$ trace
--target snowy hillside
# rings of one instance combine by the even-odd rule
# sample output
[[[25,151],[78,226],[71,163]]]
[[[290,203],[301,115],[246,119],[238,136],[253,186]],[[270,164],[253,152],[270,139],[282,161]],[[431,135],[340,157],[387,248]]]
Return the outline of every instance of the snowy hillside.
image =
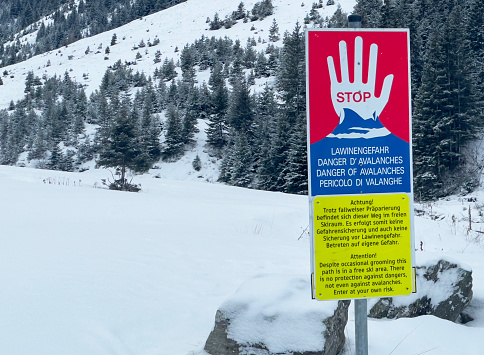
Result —
[[[0,210],[2,229],[0,240],[0,344],[1,354],[98,355],[138,354],[177,355],[202,354],[203,345],[213,326],[215,311],[246,280],[261,273],[309,276],[309,242],[304,230],[309,223],[307,197],[250,190],[220,185],[142,177],[143,192],[137,194],[112,191],[96,188],[104,171],[95,170],[83,173],[65,173],[14,167],[0,167],[0,193],[4,201]],[[468,209],[471,205],[475,230],[480,230],[479,210],[484,199],[484,191],[475,195],[477,202],[465,202],[457,198],[417,208],[427,211],[424,216],[416,218],[417,264],[444,256],[469,265],[473,271],[474,297],[467,311],[475,319],[464,326],[430,316],[396,320],[369,320],[369,350],[372,355],[444,354],[480,355],[484,346],[484,275],[483,248],[479,233],[466,234]],[[354,307],[350,307],[345,355],[354,354]]]
[[[0,108],[6,108],[11,100],[16,101],[22,97],[27,73],[32,70],[39,77],[45,74],[49,77],[56,75],[61,76],[67,71],[73,80],[86,85],[86,91],[88,95],[99,87],[106,69],[117,61],[134,61],[138,50],[143,56],[134,69],[151,76],[158,65],[153,62],[155,52],[159,50],[162,54],[162,58],[168,57],[178,61],[180,52],[174,52],[177,47],[179,51],[185,46],[204,36],[218,38],[228,36],[234,40],[239,39],[244,45],[248,38],[261,38],[267,41],[270,27],[274,18],[276,19],[281,33],[292,31],[298,20],[301,25],[311,9],[311,2],[304,3],[303,1],[297,3],[284,0],[273,0],[274,14],[261,21],[244,23],[240,21],[230,29],[223,28],[215,31],[210,31],[206,22],[207,18],[213,18],[216,12],[222,19],[237,9],[240,0],[221,1],[217,0],[189,0],[181,4],[155,14],[140,19],[114,30],[81,40],[61,49],[34,57],[24,62],[2,68],[8,71],[9,76],[3,80],[5,85],[0,86]],[[355,3],[354,0],[336,0],[334,5],[325,7],[319,11],[323,17],[332,15],[340,3],[343,11],[350,13]],[[161,41],[158,45],[134,50],[141,42],[153,42],[156,37]],[[257,0],[244,1],[246,8],[251,9]],[[20,41],[31,41],[37,33],[33,32]],[[117,34],[118,44],[110,46],[113,34]],[[105,49],[109,45],[111,54],[105,56]],[[208,80],[208,71],[205,78],[201,75],[200,80]],[[86,54],[88,46],[90,51]]]
[[[46,79],[54,77],[61,78],[67,73],[72,80],[83,85],[87,96],[99,90],[102,79],[107,69],[117,62],[125,63],[129,62],[129,69],[135,72],[143,73],[148,77],[161,68],[161,63],[154,63],[155,56],[159,55],[159,60],[172,59],[177,63],[184,47],[205,36],[206,37],[239,39],[243,47],[248,39],[252,39],[255,51],[263,51],[268,45],[269,29],[276,19],[281,37],[286,31],[291,32],[298,22],[302,24],[306,15],[311,11],[312,4],[299,3],[295,4],[277,0],[273,1],[274,14],[261,21],[239,21],[229,29],[209,30],[208,18],[213,19],[216,13],[222,19],[237,9],[238,1],[221,2],[217,0],[204,1],[190,0],[181,4],[155,14],[142,18],[117,29],[84,39],[57,50],[42,54],[20,63],[3,68],[2,85],[0,85],[0,109],[5,109],[24,97],[28,73],[33,73],[35,77]],[[220,160],[210,156],[206,143],[207,120],[199,119],[198,124],[199,133],[194,137],[195,145],[187,146],[181,159],[175,162],[159,161],[149,174],[162,178],[176,175],[180,180],[189,179],[205,180],[211,182],[218,180]],[[3,163],[31,167],[45,167],[45,162],[52,157],[53,145],[50,141],[49,146],[40,159],[30,158],[29,148],[22,144],[17,148],[21,154],[10,159],[3,159]],[[318,10],[322,17],[330,17],[339,6],[345,11],[351,12],[355,0],[344,0],[330,6],[325,5]],[[95,124],[85,124],[86,139],[92,142],[99,126]],[[210,69],[197,72],[197,85],[208,82],[210,75]],[[251,91],[262,91],[266,81],[274,81],[273,77],[257,79]],[[60,147],[67,156],[67,149],[77,152],[81,143],[77,142],[73,145],[65,142]],[[202,160],[202,170],[197,174],[190,165],[197,156]],[[77,169],[81,170],[92,169],[95,165],[94,159],[86,160]],[[21,43],[30,42],[37,36],[34,32],[18,39]],[[34,124],[29,122],[30,134],[28,146],[34,141]],[[252,0],[244,3],[247,9],[251,9],[258,1]],[[166,112],[159,112],[154,119],[164,121]],[[130,88],[129,95],[134,96],[138,88]],[[177,66],[178,76],[177,80],[181,80],[181,68]],[[274,44],[282,48],[282,38]],[[3,149],[8,150],[13,148],[4,144]],[[46,118],[38,117],[38,121],[45,122]],[[111,43],[115,34],[116,44]],[[40,116],[40,107],[35,113]],[[6,128],[11,133],[15,128]],[[163,142],[164,131],[160,140]],[[80,119],[87,121],[85,116]]]

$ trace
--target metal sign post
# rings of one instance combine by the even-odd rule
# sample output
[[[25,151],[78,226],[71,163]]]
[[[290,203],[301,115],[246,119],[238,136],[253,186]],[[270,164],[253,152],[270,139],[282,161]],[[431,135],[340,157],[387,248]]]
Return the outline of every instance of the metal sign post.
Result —
[[[356,355],[368,355],[368,334],[367,311],[367,299],[354,299],[355,321],[355,345]]]
[[[355,345],[356,355],[368,355],[368,328],[367,305],[367,299],[354,299],[355,325]],[[353,14],[348,16],[348,28],[361,28],[361,16],[357,14]]]
[[[308,134],[309,193],[311,228],[312,297],[319,300],[355,299],[356,355],[368,355],[367,314],[367,297],[390,297],[410,294],[413,289],[413,264],[414,256],[412,164],[411,146],[409,33],[407,29],[358,29],[358,18],[353,17],[357,22],[348,29],[315,29],[306,31]]]

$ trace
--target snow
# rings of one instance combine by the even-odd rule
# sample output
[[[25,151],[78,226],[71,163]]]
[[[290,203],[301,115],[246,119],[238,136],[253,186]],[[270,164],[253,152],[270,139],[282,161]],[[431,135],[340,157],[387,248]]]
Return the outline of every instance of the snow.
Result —
[[[173,58],[176,63],[184,46],[190,44],[204,36],[210,38],[223,38],[227,36],[234,40],[239,39],[244,47],[248,38],[262,39],[268,42],[269,28],[276,17],[281,38],[285,31],[292,31],[297,23],[304,25],[304,18],[311,9],[312,2],[293,2],[285,0],[273,0],[275,14],[261,21],[243,23],[241,20],[231,28],[214,31],[208,30],[207,17],[213,19],[215,12],[222,19],[236,10],[240,0],[189,0],[178,5],[134,21],[122,27],[88,38],[83,39],[72,44],[34,57],[26,61],[5,67],[1,71],[7,70],[9,75],[3,78],[4,85],[0,85],[0,109],[7,108],[11,100],[15,101],[22,97],[27,73],[32,70],[38,76],[63,76],[67,70],[71,78],[84,85],[88,96],[99,87],[103,76],[108,67],[119,61],[135,61],[136,52],[140,52],[142,58],[136,61],[137,65],[131,67],[136,71],[143,72],[148,76],[153,74],[155,68],[160,67],[162,63],[155,64],[153,60],[158,49],[162,54],[161,58]],[[335,4],[340,4],[343,10],[350,13],[355,3],[354,0],[337,0]],[[320,10],[322,17],[331,16],[338,5],[327,6]],[[135,49],[143,39],[145,45],[150,39],[152,43],[156,37],[160,40],[159,45]],[[258,0],[244,0],[245,9],[250,11]],[[117,38],[117,44],[112,46],[110,44],[114,33]],[[255,50],[261,51],[267,44],[259,43]],[[111,53],[106,55],[105,50],[108,45]],[[275,45],[282,46],[282,39]],[[90,52],[85,54],[88,47]],[[256,29],[251,31],[252,25]],[[29,34],[30,38],[36,34]],[[87,74],[87,79],[82,75]]]
[[[337,301],[319,303],[313,301],[310,296],[310,280],[304,275],[260,274],[246,281],[241,285],[234,296],[224,303],[221,307],[225,315],[231,319],[228,335],[240,344],[265,344],[269,351],[273,353],[283,353],[289,350],[294,351],[321,351],[324,347],[324,339],[322,335],[326,328],[322,320],[332,316],[337,306]]]
[[[435,282],[428,282],[423,275],[427,269],[416,269],[417,279],[417,293],[412,293],[409,295],[394,298],[393,305],[396,307],[406,306],[415,302],[425,294],[430,301],[430,304],[434,307],[446,300],[453,295],[455,285],[454,282],[459,279],[460,271],[456,268],[454,268],[438,273],[438,280]],[[451,258],[446,255],[441,255],[437,258],[419,262],[418,267],[426,267],[435,266],[441,259],[453,264],[456,264],[458,268],[472,272],[472,270],[469,265],[462,263],[455,259]],[[375,298],[369,300],[368,305],[369,310],[379,299]]]
[[[306,243],[296,241],[307,219],[304,198],[276,193],[264,193],[212,184],[170,181],[148,177],[139,178],[146,191],[139,194],[127,194],[93,188],[106,171],[95,171],[78,174],[5,167],[0,167],[1,194],[6,202],[1,208],[2,228],[0,255],[0,315],[0,341],[2,353],[29,354],[35,352],[58,354],[68,352],[72,354],[184,354],[200,345],[210,332],[216,309],[247,277],[265,270],[272,272],[275,266],[282,272],[307,272]],[[280,218],[300,221],[291,226],[277,224]],[[300,257],[281,262],[288,255]],[[302,208],[294,212],[294,203]],[[286,233],[289,239],[278,237]],[[56,184],[43,183],[49,179]]]
[[[90,170],[83,173],[69,173],[0,166],[0,193],[4,202],[0,208],[2,231],[0,239],[0,340],[2,353],[25,355],[36,353],[57,354],[164,354],[169,355],[202,354],[204,343],[213,327],[216,310],[232,297],[254,304],[270,313],[285,311],[286,317],[280,319],[281,336],[269,339],[276,348],[286,346],[291,339],[283,336],[282,329],[294,329],[294,337],[314,331],[311,319],[291,318],[291,314],[299,314],[307,309],[327,309],[329,303],[310,300],[309,282],[301,282],[301,275],[309,277],[309,240],[304,232],[309,220],[307,197],[244,189],[199,181],[177,180],[177,174],[158,179],[151,175],[135,176],[134,181],[143,185],[143,191],[137,194],[112,191],[101,188],[101,179],[111,176],[107,170]],[[454,226],[444,222],[462,210],[461,197],[453,198],[433,204],[433,213],[439,212],[440,219],[432,219],[427,215],[416,218],[417,264],[425,265],[442,257],[466,264],[473,270],[474,297],[467,311],[476,319],[463,326],[430,316],[388,321],[369,319],[369,350],[371,354],[419,354],[425,352],[445,355],[464,354],[480,354],[484,345],[482,334],[484,325],[484,265],[481,241],[465,231],[469,222],[459,217]],[[354,313],[350,306],[345,354],[354,354]],[[258,330],[242,322],[235,328],[241,334]],[[261,274],[276,275],[262,287],[255,277]],[[257,286],[261,291],[257,299],[242,290]],[[277,275],[293,275],[294,281],[277,283]],[[280,290],[294,288],[293,297],[286,297]],[[425,237],[424,251],[420,251],[418,241]],[[245,283],[240,294],[235,291]],[[435,294],[445,291],[436,287]],[[480,206],[476,201],[471,208]]]

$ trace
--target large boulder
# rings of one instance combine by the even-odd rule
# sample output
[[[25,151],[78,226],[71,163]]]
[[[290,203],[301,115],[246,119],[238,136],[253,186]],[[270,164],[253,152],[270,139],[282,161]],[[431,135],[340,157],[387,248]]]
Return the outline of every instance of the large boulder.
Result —
[[[417,293],[406,296],[402,296],[390,298],[382,298],[369,300],[368,309],[369,309],[368,316],[375,318],[388,318],[392,319],[406,317],[416,317],[422,315],[433,315],[440,318],[452,321],[458,320],[459,316],[472,299],[472,271],[469,267],[461,265],[454,261],[444,260],[440,260],[436,262],[427,263],[427,265],[416,267]]]
[[[342,349],[345,342],[344,330],[348,319],[348,309],[350,301],[329,301],[321,302],[311,299],[311,289],[308,277],[280,275],[260,275],[243,283],[234,295],[224,303],[217,311],[215,319],[215,325],[205,344],[205,352],[214,355],[237,355],[241,354],[262,355],[282,354],[289,355],[337,355]]]

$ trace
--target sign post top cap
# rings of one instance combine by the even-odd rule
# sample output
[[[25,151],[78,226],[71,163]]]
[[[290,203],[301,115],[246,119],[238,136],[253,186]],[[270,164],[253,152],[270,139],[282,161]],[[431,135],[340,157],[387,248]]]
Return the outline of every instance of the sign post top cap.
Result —
[[[362,18],[361,15],[356,14],[352,14],[348,16],[348,27],[353,28],[360,28],[361,26],[361,22]]]

